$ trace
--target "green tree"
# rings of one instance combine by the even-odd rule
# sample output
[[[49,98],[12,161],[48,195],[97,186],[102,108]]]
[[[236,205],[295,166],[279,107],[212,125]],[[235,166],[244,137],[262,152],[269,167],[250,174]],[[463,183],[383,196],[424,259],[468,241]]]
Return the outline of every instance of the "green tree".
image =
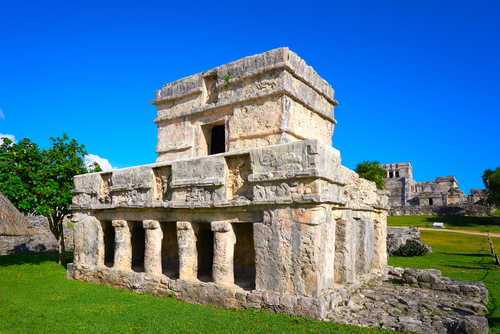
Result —
[[[355,172],[362,178],[375,182],[377,189],[387,189],[384,179],[387,175],[386,171],[380,167],[380,163],[376,160],[372,161],[365,160],[356,165]]]
[[[72,216],[68,206],[72,203],[73,176],[91,172],[101,171],[100,166],[96,163],[89,167],[85,166],[84,159],[87,153],[84,149],[84,145],[79,146],[75,140],[70,140],[64,132],[62,137],[50,138],[51,145],[50,149],[41,149],[34,143],[28,139],[24,139],[17,143],[13,143],[9,138],[3,138],[3,142],[0,146],[0,191],[17,207],[19,211],[25,214],[44,215],[48,220],[50,229],[59,244],[59,263],[65,265],[65,250],[63,224],[64,216]]]
[[[486,202],[496,206],[500,206],[500,167],[498,167],[494,170],[486,169],[482,175],[482,179],[486,189],[487,195]]]

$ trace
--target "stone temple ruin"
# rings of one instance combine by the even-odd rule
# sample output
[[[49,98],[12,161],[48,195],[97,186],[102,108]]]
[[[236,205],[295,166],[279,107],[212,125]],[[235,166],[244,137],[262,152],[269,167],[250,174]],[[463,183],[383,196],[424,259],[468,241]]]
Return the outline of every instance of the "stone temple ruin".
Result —
[[[386,237],[387,191],[378,191],[372,182],[358,178],[357,174],[342,166],[339,151],[331,147],[334,124],[334,107],[337,103],[332,87],[289,48],[281,48],[246,58],[164,85],[151,103],[157,107],[158,115],[154,122],[158,125],[157,160],[154,164],[74,177],[73,204],[75,239],[74,263],[68,265],[67,277],[137,291],[146,291],[160,295],[175,293],[176,298],[191,302],[227,307],[258,308],[321,319],[340,302],[340,292],[347,283],[355,283],[387,267]]]
[[[413,178],[413,170],[410,163],[404,162],[405,163],[385,164],[379,165],[388,172],[385,181],[387,188],[390,192],[389,199],[389,205],[391,206],[390,215],[400,215],[409,214],[413,215],[424,214],[449,215],[471,215],[480,216],[492,214],[495,208],[485,205],[484,196],[484,190],[480,189],[470,189],[471,195],[467,196],[458,187],[458,182],[454,176],[436,177],[434,182],[416,182]]]

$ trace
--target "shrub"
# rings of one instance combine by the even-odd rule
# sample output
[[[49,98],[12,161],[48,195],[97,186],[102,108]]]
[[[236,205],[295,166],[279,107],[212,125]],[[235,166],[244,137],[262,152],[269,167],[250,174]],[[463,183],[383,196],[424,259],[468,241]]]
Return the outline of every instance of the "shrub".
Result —
[[[407,240],[405,244],[401,245],[398,249],[389,253],[390,256],[405,257],[423,256],[424,255],[428,252],[428,248],[424,245],[414,240]]]

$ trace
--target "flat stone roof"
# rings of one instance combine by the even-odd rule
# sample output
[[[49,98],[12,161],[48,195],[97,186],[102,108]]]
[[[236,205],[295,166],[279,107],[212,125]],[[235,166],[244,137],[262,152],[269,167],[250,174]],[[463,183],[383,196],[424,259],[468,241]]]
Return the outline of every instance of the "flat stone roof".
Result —
[[[317,74],[312,67],[307,65],[297,54],[291,51],[287,47],[283,47],[268,51],[257,55],[246,57],[204,72],[189,76],[167,84],[163,86],[161,90],[156,91],[156,98],[150,102],[155,105],[171,100],[198,93],[202,91],[203,87],[203,78],[212,75],[217,74],[217,87],[222,87],[226,85],[225,76],[229,74],[231,77],[228,82],[230,84],[236,81],[259,74],[259,73],[273,69],[284,68],[323,96],[332,103],[337,104],[337,102],[334,98],[334,90],[326,81]]]

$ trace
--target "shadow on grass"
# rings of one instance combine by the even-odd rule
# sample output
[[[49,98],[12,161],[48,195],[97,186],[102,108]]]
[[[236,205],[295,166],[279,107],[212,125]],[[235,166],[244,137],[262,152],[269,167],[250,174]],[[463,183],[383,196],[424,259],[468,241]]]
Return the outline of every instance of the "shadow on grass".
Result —
[[[435,217],[425,218],[430,226],[436,221],[443,222],[446,227],[472,227],[476,226],[499,225],[493,223],[493,217],[480,217],[458,216],[433,216]]]
[[[59,258],[58,251],[54,252],[45,252],[33,253],[13,254],[0,256],[0,267],[5,267],[14,265],[33,264],[39,264],[45,262],[58,262]],[[69,263],[73,261],[73,251],[66,251],[66,263]]]
[[[500,317],[488,317],[487,315],[488,323],[489,327],[492,328],[496,328],[500,327]]]
[[[455,253],[446,253],[442,252],[441,254],[456,256],[460,256],[475,257],[488,258],[493,257],[489,254],[473,254]]]

